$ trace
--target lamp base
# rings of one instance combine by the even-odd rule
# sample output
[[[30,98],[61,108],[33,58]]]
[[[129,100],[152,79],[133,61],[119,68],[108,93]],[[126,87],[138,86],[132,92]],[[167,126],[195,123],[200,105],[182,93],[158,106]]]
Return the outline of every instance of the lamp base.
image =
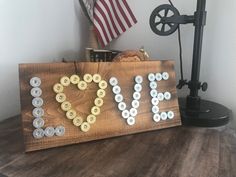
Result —
[[[196,111],[194,110],[190,110],[186,108],[186,98],[179,98],[180,111],[181,115],[182,123],[185,125],[197,126],[204,127],[216,127],[226,125],[229,121],[232,114],[232,111],[230,110],[226,107],[220,104],[213,102],[205,100],[201,100],[200,103],[200,110]]]

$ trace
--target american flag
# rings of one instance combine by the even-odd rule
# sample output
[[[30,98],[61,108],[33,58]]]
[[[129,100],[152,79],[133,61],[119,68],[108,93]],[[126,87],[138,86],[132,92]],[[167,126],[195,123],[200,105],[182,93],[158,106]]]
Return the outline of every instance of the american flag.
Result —
[[[85,5],[87,9],[87,13],[89,14],[90,19],[94,25],[97,36],[99,41],[102,46],[103,47],[126,31],[126,30],[130,28],[135,24],[137,23],[137,21],[126,0],[81,0]],[[91,14],[91,7],[93,7],[93,14]]]

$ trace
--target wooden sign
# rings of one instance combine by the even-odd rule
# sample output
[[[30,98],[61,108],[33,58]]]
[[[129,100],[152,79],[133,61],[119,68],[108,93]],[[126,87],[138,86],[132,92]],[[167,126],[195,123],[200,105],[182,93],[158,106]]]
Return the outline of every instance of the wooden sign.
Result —
[[[26,151],[31,151],[78,143],[94,140],[160,129],[181,125],[176,88],[174,65],[174,61],[146,61],[142,62],[100,62],[96,63],[92,62],[60,63],[36,64],[19,64],[22,125]]]

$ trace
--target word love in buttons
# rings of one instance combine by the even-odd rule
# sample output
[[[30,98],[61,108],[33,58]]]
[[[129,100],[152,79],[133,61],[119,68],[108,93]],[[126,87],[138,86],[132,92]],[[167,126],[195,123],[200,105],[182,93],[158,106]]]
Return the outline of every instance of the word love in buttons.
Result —
[[[118,79],[115,77],[111,77],[109,81],[109,82],[112,87],[112,92],[113,92],[115,96],[115,100],[118,105],[118,110],[121,112],[122,118],[126,119],[127,124],[130,125],[134,125],[136,121],[136,117],[138,113],[138,109],[140,104],[139,100],[141,99],[141,93],[142,89],[143,77],[139,75],[134,77],[134,82],[135,82],[134,86],[133,99],[131,103],[131,107],[129,110],[127,105],[124,101],[124,98],[121,92],[121,87],[119,86]],[[169,79],[169,75],[166,71],[162,73],[149,73],[148,75],[149,85],[151,89],[150,94],[152,98],[151,102],[152,104],[152,108],[151,110],[153,114],[154,112],[153,119],[155,122],[159,122],[162,118],[162,120],[166,120],[167,118],[172,119],[174,118],[174,114],[173,111],[159,113],[159,109],[158,105],[160,101],[169,100],[171,99],[171,93],[169,92],[160,93],[156,90],[158,85],[156,81],[160,82],[161,81],[165,81]]]
[[[110,85],[112,86],[112,90],[115,95],[115,101],[117,102],[119,111],[120,111],[123,118],[126,119],[127,124],[130,125],[130,126],[135,124],[135,119],[138,112],[139,105],[140,105],[139,101],[141,98],[142,85],[141,85],[143,81],[143,77],[141,76],[136,76],[134,80],[135,82],[134,88],[133,99],[131,103],[131,109],[128,110],[127,108],[127,104],[124,102],[124,98],[121,92],[121,87],[119,86],[118,79],[115,77],[111,77],[109,81]]]
[[[155,122],[159,122],[161,120],[173,119],[174,118],[174,114],[173,111],[165,112],[159,112],[159,106],[158,106],[160,101],[162,101],[167,100],[167,101],[171,99],[171,93],[169,92],[159,93],[157,90],[158,85],[157,82],[164,81],[168,80],[169,78],[169,74],[166,72],[162,72],[164,73],[150,73],[148,74],[149,86],[151,89],[150,94],[152,98],[151,100],[152,108],[151,110],[153,114],[153,119]]]
[[[107,82],[104,80],[102,80],[101,75],[97,74],[92,75],[90,74],[86,74],[83,76],[83,80],[81,80],[79,76],[75,74],[76,75],[69,76],[71,77],[64,76],[60,79],[60,83],[56,83],[53,87],[53,89],[56,94],[56,101],[61,104],[61,109],[66,112],[66,117],[73,122],[73,125],[80,128],[82,132],[88,132],[90,129],[92,123],[93,125],[96,121],[96,117],[100,114],[101,110],[100,109],[104,103],[103,98],[104,98],[106,94],[105,90],[107,87]],[[90,114],[87,117],[85,121],[78,113],[77,113],[75,109],[72,108],[72,104],[67,100],[67,97],[64,92],[64,87],[68,87],[70,84],[75,85],[76,85],[79,90],[82,91],[86,90],[88,88],[88,84],[92,83],[93,82],[97,84],[98,84],[99,88],[96,93],[97,97],[94,101],[94,105],[92,106]]]
[[[30,84],[32,87],[31,91],[30,92],[31,96],[33,97],[32,104],[35,108],[33,109],[32,114],[34,118],[33,123],[33,127],[35,128],[33,132],[33,136],[35,139],[39,139],[45,137],[43,136],[50,137],[51,137],[55,135],[59,136],[63,136],[65,132],[65,128],[62,126],[58,126],[54,129],[53,127],[47,127],[44,129],[43,129],[45,122],[43,118],[44,114],[44,109],[42,108],[43,104],[43,99],[41,98],[42,92],[41,88],[40,87],[41,83],[41,79],[38,77],[32,77],[30,80]]]

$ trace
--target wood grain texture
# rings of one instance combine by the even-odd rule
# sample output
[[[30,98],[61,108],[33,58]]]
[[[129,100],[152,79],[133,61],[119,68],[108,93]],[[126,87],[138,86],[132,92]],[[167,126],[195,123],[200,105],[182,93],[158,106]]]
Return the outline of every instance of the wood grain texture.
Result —
[[[23,153],[24,149],[22,142],[23,137],[21,130],[20,115],[6,120],[0,123],[0,176],[15,177],[73,177],[77,176],[82,177],[173,177],[236,177],[236,127],[232,126],[232,122],[226,126],[218,128],[205,128],[187,127],[181,126],[158,131],[154,131],[104,140],[90,142],[63,147],[28,153]]]
[[[73,126],[72,122],[65,117],[65,113],[60,108],[60,104],[55,101],[55,94],[52,89],[53,85],[58,82],[62,76],[70,76],[76,73],[74,63],[60,63],[38,64],[21,64],[19,68],[20,74],[20,78],[22,118],[22,122],[25,146],[25,151],[30,151],[89,141],[94,140],[136,133],[141,132],[177,126],[181,124],[178,105],[176,89],[174,65],[174,61],[146,61],[144,62],[127,62],[123,63],[103,62],[94,63],[86,62],[79,62],[76,64],[77,68],[77,72],[80,77],[87,73],[93,74],[98,73],[108,82],[110,77],[114,76],[118,78],[126,103],[130,106],[132,98],[134,81],[134,77],[137,75],[142,75],[144,79],[143,85],[142,96],[140,102],[140,106],[136,120],[136,124],[133,126],[128,126],[124,119],[121,118],[121,113],[117,110],[117,105],[114,100],[114,96],[110,85],[106,90],[107,95],[104,99],[104,104],[101,108],[101,113],[97,118],[96,123],[92,125],[90,131],[84,134],[78,127]],[[64,136],[60,137],[55,136],[50,138],[34,139],[32,135],[33,129],[32,123],[33,119],[32,114],[33,106],[31,105],[32,97],[30,93],[31,86],[29,84],[30,79],[35,76],[40,77],[42,81],[41,88],[43,91],[44,106],[43,107],[46,112],[44,118],[45,122],[45,126],[54,126],[62,125],[66,127],[66,132]],[[162,92],[169,91],[172,95],[172,99],[169,101],[164,101],[159,104],[160,112],[172,110],[175,114],[175,118],[171,120],[163,121],[156,123],[152,120],[151,103],[151,97],[149,94],[150,90],[147,78],[148,73],[164,72],[164,71],[168,72],[170,76],[170,80],[158,82],[158,91]],[[93,104],[93,101],[96,97],[95,93],[98,87],[95,83],[93,84],[89,84],[89,88],[85,91],[80,91],[74,86],[70,86],[64,90],[66,94],[73,106],[84,118],[88,115]]]

